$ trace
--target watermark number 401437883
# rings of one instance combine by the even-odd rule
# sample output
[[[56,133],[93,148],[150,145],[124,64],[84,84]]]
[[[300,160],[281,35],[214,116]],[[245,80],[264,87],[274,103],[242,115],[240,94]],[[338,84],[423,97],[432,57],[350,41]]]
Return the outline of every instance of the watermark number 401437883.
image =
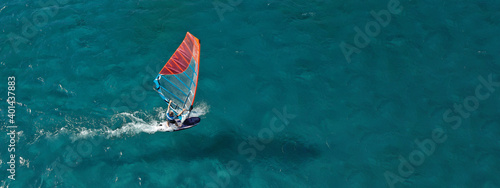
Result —
[[[16,127],[14,116],[15,118],[15,103],[16,105],[15,98],[15,78],[14,76],[10,76],[9,78],[8,76],[8,91],[7,95],[8,110],[7,127],[8,131],[7,134],[10,139],[8,143],[8,147],[7,149],[9,153],[9,159],[7,163],[8,167],[7,170],[9,173],[8,178],[12,180],[15,180],[16,170],[15,148],[16,144],[16,131],[17,125]]]

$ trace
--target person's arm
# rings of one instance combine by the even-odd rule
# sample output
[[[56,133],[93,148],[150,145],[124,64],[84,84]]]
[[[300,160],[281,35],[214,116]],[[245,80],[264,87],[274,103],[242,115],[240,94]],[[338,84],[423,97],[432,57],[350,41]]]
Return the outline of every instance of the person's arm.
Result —
[[[172,100],[170,100],[167,108],[167,113],[169,113],[170,108]]]
[[[176,116],[179,117],[180,116],[184,113],[185,109],[184,109]]]

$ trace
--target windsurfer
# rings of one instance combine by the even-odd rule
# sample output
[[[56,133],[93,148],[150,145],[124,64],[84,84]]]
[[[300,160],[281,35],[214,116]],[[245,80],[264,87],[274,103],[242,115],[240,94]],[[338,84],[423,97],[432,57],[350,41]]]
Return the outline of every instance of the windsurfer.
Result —
[[[178,128],[180,127],[176,120],[176,119],[184,113],[185,109],[183,109],[176,117],[174,113],[174,112],[170,110],[171,102],[173,101],[170,101],[167,109],[167,119],[168,121],[167,126],[170,127],[169,123],[174,125]]]

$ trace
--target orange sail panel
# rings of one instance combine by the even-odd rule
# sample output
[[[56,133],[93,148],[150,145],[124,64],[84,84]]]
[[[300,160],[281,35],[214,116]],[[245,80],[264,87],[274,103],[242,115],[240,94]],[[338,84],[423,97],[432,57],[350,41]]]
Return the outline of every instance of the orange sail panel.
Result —
[[[182,43],[169,60],[164,66],[160,72],[160,74],[165,75],[178,74],[186,71],[192,59],[199,63],[199,59],[200,45],[198,39],[188,32],[185,37]]]

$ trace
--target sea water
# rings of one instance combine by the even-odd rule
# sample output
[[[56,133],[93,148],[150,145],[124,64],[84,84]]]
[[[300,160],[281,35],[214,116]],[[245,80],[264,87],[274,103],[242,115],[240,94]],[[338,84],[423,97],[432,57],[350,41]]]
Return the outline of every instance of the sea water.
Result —
[[[499,53],[500,45],[500,2],[491,0],[436,1],[384,0],[359,1],[345,0],[301,0],[129,1],[44,0],[40,1],[9,0],[0,2],[0,93],[2,125],[0,129],[0,187],[486,187],[499,187],[500,129]],[[200,73],[194,111],[203,119],[197,127],[177,132],[156,132],[154,127],[165,120],[166,105],[153,89],[153,79],[181,42],[187,31],[201,40]],[[8,79],[15,76],[15,128],[9,128]],[[9,170],[13,153],[15,176]],[[10,146],[10,135],[13,129],[15,146]]]

